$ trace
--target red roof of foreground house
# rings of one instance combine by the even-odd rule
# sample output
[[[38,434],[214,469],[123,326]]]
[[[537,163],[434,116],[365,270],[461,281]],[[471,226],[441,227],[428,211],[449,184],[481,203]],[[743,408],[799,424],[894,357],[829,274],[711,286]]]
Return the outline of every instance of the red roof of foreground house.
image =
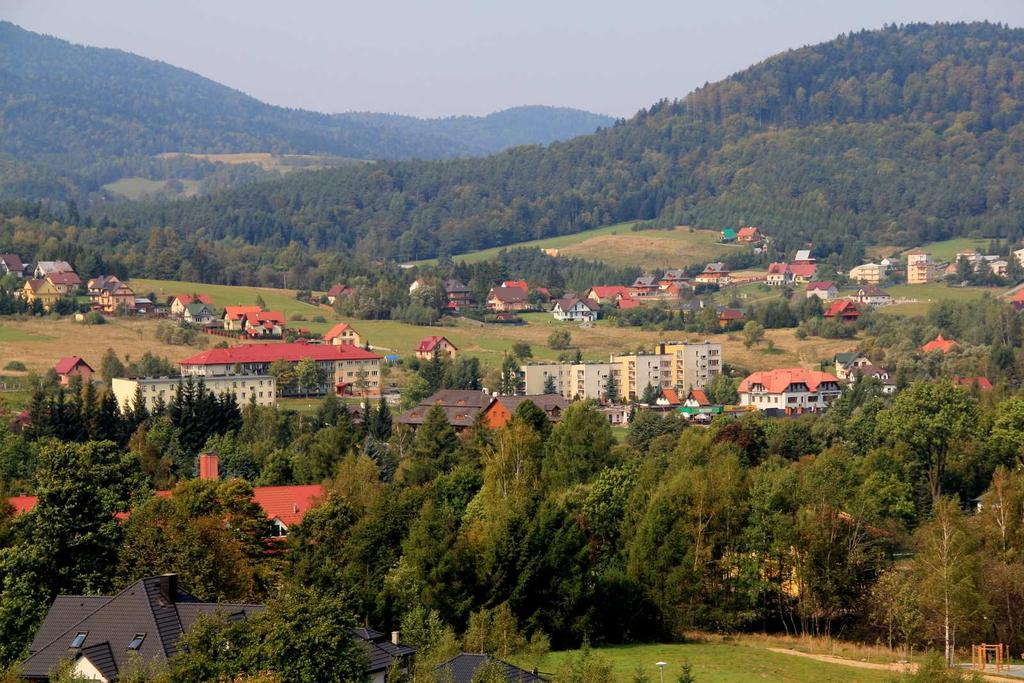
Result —
[[[957,341],[945,339],[941,333],[935,338],[935,339],[923,345],[920,350],[925,353],[928,353],[937,350],[943,353],[948,353],[959,346]]]
[[[834,287],[835,287],[835,283],[831,281],[820,281],[816,282],[811,282],[806,285],[806,291],[822,290],[826,291]]]
[[[259,312],[246,314],[245,318],[250,325],[258,325],[262,323],[275,323],[282,326],[286,323],[284,314],[278,311],[261,311]]]
[[[234,320],[239,320],[251,313],[258,313],[262,311],[261,307],[257,305],[248,305],[244,306],[225,306],[225,316]]]
[[[838,383],[838,378],[828,373],[817,371],[809,371],[802,368],[784,368],[768,371],[761,371],[753,373],[744,379],[737,388],[739,392],[750,392],[752,385],[763,385],[766,392],[775,394],[785,392],[791,384],[806,384],[809,391],[816,391],[821,383]]]
[[[420,342],[416,348],[416,352],[432,352],[442,341],[446,341],[451,347],[456,348],[454,344],[448,340],[444,336],[432,335],[427,337],[426,337]]]
[[[737,232],[737,237],[741,239],[746,238],[750,238],[755,236],[759,233],[759,229],[756,227],[743,227]]]
[[[80,357],[76,356],[71,356],[69,357],[61,358],[56,365],[54,369],[58,375],[63,375],[68,373],[75,369],[78,365],[83,365],[91,371],[94,371],[89,364]]]
[[[616,306],[621,310],[626,310],[635,308],[640,307],[642,303],[628,296],[624,296],[616,302]]]
[[[310,344],[302,342],[290,343],[247,344],[226,348],[215,348],[179,361],[179,365],[232,365],[236,363],[271,363],[277,360],[296,362],[306,359],[312,359],[318,361],[365,360],[382,359],[379,355],[349,344],[334,345]]]
[[[674,388],[663,388],[661,391],[661,398],[663,399],[671,406],[679,405],[681,403],[678,394]]]
[[[768,274],[785,274],[788,270],[788,264],[781,262],[774,262],[769,265],[768,270]]]
[[[16,514],[19,514],[30,511],[34,508],[37,502],[37,497],[28,495],[21,495],[7,498],[8,503],[12,505]]]
[[[985,391],[992,390],[993,386],[989,380],[985,376],[967,377],[953,376],[953,382],[955,385],[969,388],[977,385],[980,390]]]
[[[46,277],[53,285],[72,285],[76,286],[81,284],[81,280],[77,274],[71,271],[63,271],[48,274]]]

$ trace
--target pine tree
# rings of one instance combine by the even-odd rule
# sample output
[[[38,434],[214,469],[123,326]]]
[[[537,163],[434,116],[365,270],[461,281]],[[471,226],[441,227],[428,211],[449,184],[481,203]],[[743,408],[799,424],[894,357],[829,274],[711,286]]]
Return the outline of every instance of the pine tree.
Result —
[[[96,416],[93,436],[94,440],[106,440],[120,443],[126,438],[124,424],[122,420],[116,399],[112,391],[106,390],[100,400]]]
[[[544,394],[553,395],[558,393],[557,390],[554,375],[548,375],[545,379],[544,383],[543,392]]]
[[[386,442],[391,436],[393,428],[393,420],[390,408],[384,396],[381,396],[378,402],[376,411],[369,407],[368,412],[370,419],[368,426],[368,434],[377,441]]]

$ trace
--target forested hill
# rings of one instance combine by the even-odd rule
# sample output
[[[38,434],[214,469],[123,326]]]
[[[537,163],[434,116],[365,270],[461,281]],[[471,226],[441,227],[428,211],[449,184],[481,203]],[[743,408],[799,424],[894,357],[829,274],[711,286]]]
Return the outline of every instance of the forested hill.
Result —
[[[45,175],[40,166],[53,173],[79,171],[108,161],[171,152],[209,153],[260,152],[318,154],[367,159],[445,158],[489,153],[520,143],[543,143],[587,133],[614,122],[611,118],[571,109],[526,107],[487,116],[424,120],[376,114],[330,115],[272,106],[184,69],[117,50],[86,47],[27,31],[9,23],[0,21],[0,154],[20,163],[21,172],[33,178]],[[12,180],[12,171],[0,180]],[[24,162],[35,164],[30,171]]]
[[[493,246],[636,218],[713,227],[758,224],[791,246],[812,240],[822,255],[867,243],[912,244],[957,234],[1017,236],[1024,222],[1024,125],[1024,31],[986,23],[901,26],[849,34],[829,42],[783,53],[677,101],[664,101],[613,127],[549,147],[519,147],[487,158],[436,162],[403,162],[294,175],[277,182],[241,188],[195,202],[131,207],[113,214],[142,226],[161,223],[213,239],[238,236],[258,244],[277,245],[295,241],[315,249],[355,248],[366,254],[407,259]]]

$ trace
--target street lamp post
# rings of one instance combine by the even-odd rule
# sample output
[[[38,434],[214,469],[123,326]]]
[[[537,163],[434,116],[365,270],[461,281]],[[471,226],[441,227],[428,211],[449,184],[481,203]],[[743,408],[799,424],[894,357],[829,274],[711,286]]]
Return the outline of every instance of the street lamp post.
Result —
[[[666,662],[660,661],[655,664],[659,669],[659,673],[660,683],[664,683],[664,667],[666,666]]]

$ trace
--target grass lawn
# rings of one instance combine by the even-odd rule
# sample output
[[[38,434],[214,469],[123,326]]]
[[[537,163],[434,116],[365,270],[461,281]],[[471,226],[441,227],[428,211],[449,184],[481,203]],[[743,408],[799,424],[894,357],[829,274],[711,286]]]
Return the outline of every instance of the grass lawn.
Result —
[[[180,281],[141,279],[132,279],[129,284],[139,296],[145,296],[152,291],[161,302],[174,295],[200,293],[209,295],[215,307],[222,308],[228,305],[251,305],[256,303],[257,297],[262,297],[268,310],[281,311],[290,321],[296,313],[308,319],[316,315],[321,315],[330,320],[337,317],[329,307],[312,305],[295,299],[296,290],[240,286],[216,285]],[[305,322],[294,326],[310,327]]]
[[[126,177],[110,183],[103,185],[103,189],[122,197],[133,200],[139,200],[159,194],[165,194],[171,197],[193,197],[198,193],[199,181],[192,179],[181,179],[177,181],[180,185],[180,190],[173,190],[169,184],[173,181],[161,180],[153,180],[141,177]]]
[[[42,334],[34,334],[23,329],[20,329],[10,324],[6,324],[6,326],[0,326],[0,343],[7,342],[13,343],[18,342],[26,342],[45,341],[53,338]],[[17,356],[11,356],[10,359],[17,359]]]
[[[765,337],[775,343],[775,352],[768,352],[766,343],[750,349],[744,347],[740,333],[707,335],[672,332],[648,331],[634,327],[617,327],[602,320],[589,329],[553,320],[549,314],[538,313],[524,315],[527,325],[480,325],[462,321],[451,327],[421,327],[393,321],[375,321],[349,320],[350,324],[381,353],[408,356],[423,337],[433,334],[445,335],[465,354],[480,358],[485,365],[496,366],[500,364],[507,349],[515,342],[525,342],[531,345],[534,360],[556,360],[562,352],[547,346],[547,338],[553,329],[570,329],[572,336],[572,346],[580,349],[585,360],[607,360],[610,353],[623,354],[642,348],[653,350],[657,342],[671,340],[709,340],[722,342],[725,362],[753,369],[767,369],[798,365],[813,368],[822,359],[830,359],[836,352],[851,350],[858,343],[854,340],[831,340],[812,337],[802,341],[796,339],[793,329],[768,330]]]
[[[602,261],[618,266],[639,266],[646,269],[674,268],[708,261],[732,249],[745,248],[735,245],[718,244],[719,232],[709,230],[698,230],[682,227],[664,230],[631,231],[632,222],[616,224],[574,234],[528,241],[453,256],[455,260],[470,263],[494,259],[502,249],[529,247],[558,249],[560,255],[571,256]],[[435,264],[435,259],[415,262],[421,264]]]
[[[953,261],[957,252],[969,249],[976,249],[980,251],[985,251],[991,240],[980,238],[969,238],[963,237],[930,243],[920,247],[921,250],[927,252],[937,261]],[[901,253],[905,254],[914,249],[906,249]]]
[[[891,671],[866,669],[819,661],[809,658],[768,651],[764,644],[740,639],[734,642],[705,642],[659,645],[634,645],[599,648],[594,650],[612,666],[615,680],[630,681],[639,665],[645,670],[652,683],[659,682],[657,661],[666,661],[665,681],[674,681],[680,672],[682,663],[687,662],[691,665],[694,678],[701,683],[740,683],[750,681],[766,681],[792,683],[857,682],[874,682],[893,681],[897,675]],[[549,672],[557,671],[566,658],[575,652],[553,652],[542,668]]]
[[[952,287],[943,283],[932,282],[925,284],[916,285],[902,284],[885,288],[895,299],[916,299],[920,301],[935,301],[945,299],[960,301],[968,301],[981,299],[986,293],[996,298],[1008,289],[1004,287]]]

